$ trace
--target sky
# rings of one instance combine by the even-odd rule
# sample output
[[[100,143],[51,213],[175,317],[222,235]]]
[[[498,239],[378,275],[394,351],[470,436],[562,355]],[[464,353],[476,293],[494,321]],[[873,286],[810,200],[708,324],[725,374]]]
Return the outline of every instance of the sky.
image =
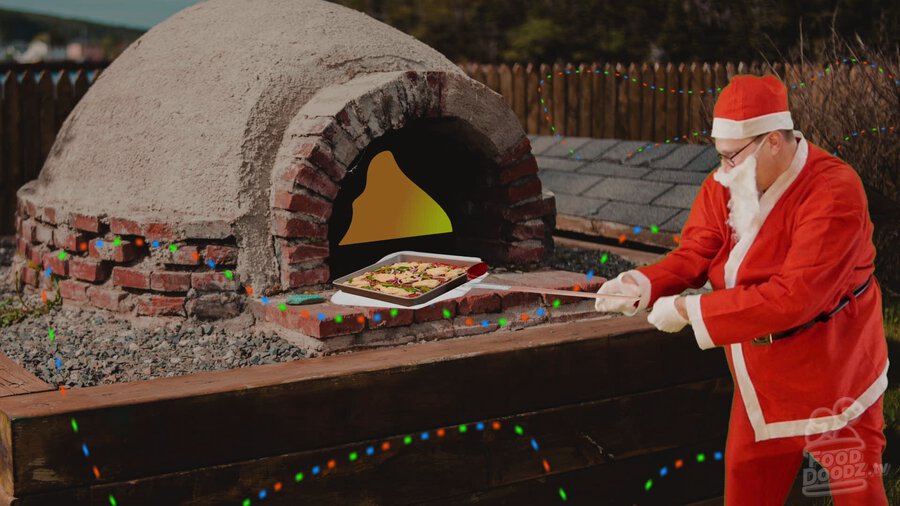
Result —
[[[0,8],[46,14],[68,18],[99,22],[106,24],[124,26],[142,29],[148,29],[164,20],[173,14],[201,0],[0,0]]]

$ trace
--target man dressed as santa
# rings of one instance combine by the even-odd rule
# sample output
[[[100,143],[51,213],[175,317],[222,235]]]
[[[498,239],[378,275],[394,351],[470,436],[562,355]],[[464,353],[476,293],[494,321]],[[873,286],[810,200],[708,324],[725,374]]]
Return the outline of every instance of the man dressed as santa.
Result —
[[[624,303],[619,299],[597,299],[596,310],[633,315],[652,305],[648,321],[662,331],[677,332],[690,323],[699,348],[723,347],[735,384],[725,456],[725,505],[783,505],[804,460],[813,457],[827,472],[827,485],[836,505],[888,505],[880,471],[884,447],[882,397],[887,385],[888,364],[880,289],[873,275],[873,229],[861,180],[850,166],[804,139],[794,126],[788,106],[787,89],[776,76],[738,75],[723,89],[715,105],[712,134],[722,164],[704,180],[682,231],[680,245],[655,264],[624,272],[603,284],[598,293],[622,293],[639,297],[639,302]],[[681,296],[684,289],[701,287],[709,280],[713,292]]]

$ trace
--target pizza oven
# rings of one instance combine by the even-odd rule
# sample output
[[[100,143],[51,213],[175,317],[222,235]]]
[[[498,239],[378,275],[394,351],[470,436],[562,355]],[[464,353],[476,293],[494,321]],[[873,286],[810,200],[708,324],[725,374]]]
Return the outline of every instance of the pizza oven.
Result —
[[[40,290],[58,281],[63,299],[140,315],[224,317],[242,312],[244,296],[324,289],[330,281],[399,249],[477,256],[491,263],[525,264],[539,261],[550,252],[555,210],[553,195],[542,190],[527,136],[502,97],[469,77],[442,55],[409,36],[351,9],[319,0],[275,0],[262,9],[244,9],[239,21],[232,19],[242,0],[197,3],[150,30],[136,41],[101,74],[64,123],[38,179],[27,184],[17,193],[17,271],[24,283]],[[195,29],[213,23],[223,28],[214,31]]]

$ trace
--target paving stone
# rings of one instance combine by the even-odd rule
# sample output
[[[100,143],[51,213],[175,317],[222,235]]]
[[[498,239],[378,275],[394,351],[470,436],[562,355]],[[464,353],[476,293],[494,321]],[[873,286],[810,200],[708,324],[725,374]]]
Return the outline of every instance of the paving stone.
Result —
[[[662,158],[666,156],[676,149],[678,146],[670,144],[662,144],[659,146],[652,145],[648,143],[640,147],[645,149],[640,152],[635,153],[632,157],[625,159],[624,163],[629,166],[640,165],[648,165],[654,160]]]
[[[560,140],[554,136],[533,136],[529,136],[532,148],[532,153],[534,156],[538,156],[549,149]]]
[[[681,210],[659,227],[661,231],[680,233],[690,213],[690,210]]]
[[[585,217],[592,216],[597,210],[608,202],[608,200],[560,194],[556,194],[556,205],[557,213],[562,214]]]
[[[573,172],[584,165],[585,161],[577,161],[572,159],[556,158],[550,158],[541,156],[536,158],[538,166],[541,170],[547,169],[554,170]]]
[[[544,156],[568,158],[571,157],[570,150],[577,150],[594,139],[586,137],[563,137],[557,142],[541,154]]]
[[[575,151],[576,158],[579,158],[585,160],[595,160],[622,141],[615,139],[593,139]]]
[[[677,185],[653,200],[653,205],[677,207],[684,209],[690,209],[695,199],[700,187],[699,185]]]
[[[596,184],[604,178],[599,176],[578,174],[548,170],[540,170],[538,175],[543,185],[557,193],[557,199],[562,194],[579,195]]]
[[[660,181],[685,184],[695,184],[700,185],[708,175],[708,173],[679,170],[669,170],[660,169],[656,170],[652,170],[641,178],[647,180]]]
[[[637,181],[633,179],[618,178],[610,177],[599,183],[583,194],[586,197],[592,197],[641,204],[647,204],[670,188],[672,184],[649,181]]]
[[[619,162],[619,163],[624,162],[626,155],[634,152],[639,148],[646,146],[649,143],[645,141],[622,141],[614,146],[599,157],[600,160]]]
[[[711,149],[715,152],[714,147],[706,145],[679,145],[676,149],[671,152],[665,157],[651,161],[650,166],[652,168],[687,170],[691,170],[702,171],[699,169],[693,169],[689,167],[693,161],[706,151]]]
[[[657,225],[665,222],[678,213],[679,209],[622,202],[614,202],[609,203],[601,208],[593,218],[611,222],[624,224],[632,226],[640,226],[648,229],[652,225]]]
[[[579,174],[589,174],[609,176],[624,178],[639,179],[650,171],[651,169],[631,166],[626,166],[619,164],[602,161],[594,161],[577,170]]]

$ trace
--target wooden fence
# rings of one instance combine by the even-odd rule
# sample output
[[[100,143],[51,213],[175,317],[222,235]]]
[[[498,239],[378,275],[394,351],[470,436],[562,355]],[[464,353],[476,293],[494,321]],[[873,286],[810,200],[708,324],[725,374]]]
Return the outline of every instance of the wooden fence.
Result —
[[[528,133],[651,141],[661,141],[708,130],[710,113],[717,91],[736,73],[762,73],[762,64],[642,64],[594,63],[578,65],[518,65],[460,64],[461,68],[470,76],[503,95]],[[63,121],[105,65],[91,64],[78,69],[71,64],[54,66],[50,64],[22,65],[0,66],[0,75],[6,75],[0,107],[0,235],[12,234],[15,192],[21,185],[37,176]],[[811,73],[813,68],[801,69],[797,66],[774,64],[775,71],[798,76]],[[73,71],[76,78],[53,80],[50,74],[59,70],[65,78]],[[88,78],[88,70],[94,70],[93,80]]]

